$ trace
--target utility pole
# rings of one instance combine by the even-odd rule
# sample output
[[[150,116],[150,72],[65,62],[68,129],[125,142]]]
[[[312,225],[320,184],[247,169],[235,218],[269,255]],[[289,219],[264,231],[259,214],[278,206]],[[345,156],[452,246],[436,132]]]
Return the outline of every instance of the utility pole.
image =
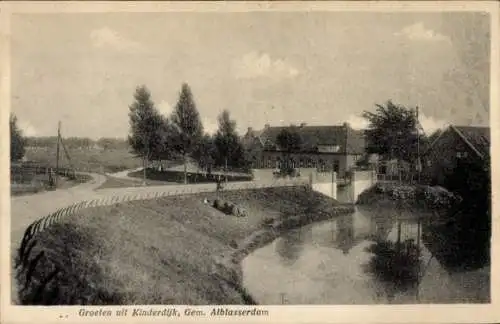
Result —
[[[146,186],[147,184],[146,180],[147,178],[147,169],[149,150],[149,143],[147,143],[146,153],[143,160],[144,167],[143,168],[143,186]]]
[[[227,156],[225,159],[225,182],[227,185],[228,181],[228,165]]]
[[[57,142],[56,153],[56,163],[55,182],[55,186],[57,189],[58,181],[59,167],[60,151],[61,133],[61,121],[59,121],[58,124]]]
[[[421,162],[420,159],[420,132],[419,113],[419,108],[417,105],[416,110],[416,120],[417,140],[417,180],[420,185]]]

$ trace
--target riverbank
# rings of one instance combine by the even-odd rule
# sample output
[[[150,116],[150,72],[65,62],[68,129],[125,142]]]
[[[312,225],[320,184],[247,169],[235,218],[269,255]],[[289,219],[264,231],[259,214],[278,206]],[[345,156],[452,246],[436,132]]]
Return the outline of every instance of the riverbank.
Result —
[[[46,304],[50,305],[83,304],[254,304],[253,299],[242,289],[240,262],[247,254],[277,237],[286,229],[301,226],[317,220],[326,219],[349,209],[322,195],[303,187],[283,187],[198,194],[170,197],[152,200],[130,202],[112,206],[91,208],[69,217],[61,223],[53,225],[38,235],[30,255],[43,257],[26,260],[27,267],[33,270],[28,276],[24,271],[19,277],[20,284],[28,283],[19,296],[23,304]],[[247,211],[248,217],[238,217],[223,214],[203,201],[217,198],[236,204]]]
[[[377,206],[401,209],[414,210],[424,212],[432,212],[435,214],[441,214],[457,207],[461,201],[461,198],[441,187],[434,187],[422,185],[410,185],[386,183],[378,183],[361,193],[358,197],[357,204],[363,206]]]

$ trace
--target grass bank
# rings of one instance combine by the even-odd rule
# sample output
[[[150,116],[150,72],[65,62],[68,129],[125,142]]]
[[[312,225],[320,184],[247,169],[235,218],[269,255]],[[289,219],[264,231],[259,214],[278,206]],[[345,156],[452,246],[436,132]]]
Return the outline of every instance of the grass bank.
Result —
[[[35,238],[28,257],[18,272],[18,281],[21,286],[19,300],[24,304],[50,304],[54,305],[81,304],[250,304],[255,303],[242,287],[239,263],[243,257],[258,247],[271,241],[288,228],[304,225],[311,221],[328,218],[341,211],[346,212],[350,211],[330,199],[304,187],[283,187],[223,192],[187,195],[152,200],[131,202],[113,206],[88,209],[50,227]],[[227,215],[203,202],[205,198],[212,200],[217,198],[233,202],[246,209],[249,217],[238,217]]]
[[[434,187],[423,185],[410,185],[386,183],[378,183],[361,193],[358,197],[357,205],[372,206],[377,205],[386,207],[403,208],[409,210],[413,210],[425,212],[431,211],[436,212],[440,212],[455,208],[460,204],[462,198],[443,188],[438,186]]]

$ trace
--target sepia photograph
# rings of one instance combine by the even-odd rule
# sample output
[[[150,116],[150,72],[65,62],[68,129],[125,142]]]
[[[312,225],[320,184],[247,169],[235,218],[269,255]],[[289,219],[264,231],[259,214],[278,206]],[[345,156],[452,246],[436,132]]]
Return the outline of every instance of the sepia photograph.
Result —
[[[230,317],[271,317],[268,306],[485,305],[492,304],[492,127],[492,39],[492,14],[486,10],[305,10],[279,10],[280,6],[262,2],[258,10],[231,10],[218,3],[213,10],[138,10],[11,12],[8,24],[9,59],[8,106],[2,105],[2,116],[9,119],[10,151],[4,165],[10,205],[8,240],[3,243],[9,264],[4,265],[2,283],[10,285],[10,296],[2,299],[12,306],[79,306],[71,318],[115,316],[103,306],[132,306],[122,317],[180,317],[215,320]],[[188,305],[192,308],[177,309],[173,305]]]

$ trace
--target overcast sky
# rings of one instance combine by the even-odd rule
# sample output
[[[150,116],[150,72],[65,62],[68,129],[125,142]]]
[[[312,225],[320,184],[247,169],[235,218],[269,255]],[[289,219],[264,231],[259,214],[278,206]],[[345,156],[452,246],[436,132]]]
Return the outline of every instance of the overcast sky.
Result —
[[[157,106],[163,113],[168,114],[176,103],[181,84],[186,81],[191,87],[206,130],[214,131],[217,115],[224,109],[229,109],[242,134],[249,127],[260,129],[267,123],[274,125],[306,122],[311,125],[340,124],[346,120],[356,127],[364,126],[360,113],[388,100],[421,109],[423,126],[430,130],[448,123],[463,124],[487,124],[489,120],[489,23],[487,15],[467,13],[434,13],[412,14],[318,12],[302,13],[254,12],[250,13],[179,13],[59,14],[17,15],[12,17],[11,75],[12,79],[12,106],[26,135],[55,135],[58,119],[63,122],[63,136],[83,136],[96,138],[101,136],[126,137],[128,130],[128,105],[132,102],[135,86],[142,84],[147,85]]]

